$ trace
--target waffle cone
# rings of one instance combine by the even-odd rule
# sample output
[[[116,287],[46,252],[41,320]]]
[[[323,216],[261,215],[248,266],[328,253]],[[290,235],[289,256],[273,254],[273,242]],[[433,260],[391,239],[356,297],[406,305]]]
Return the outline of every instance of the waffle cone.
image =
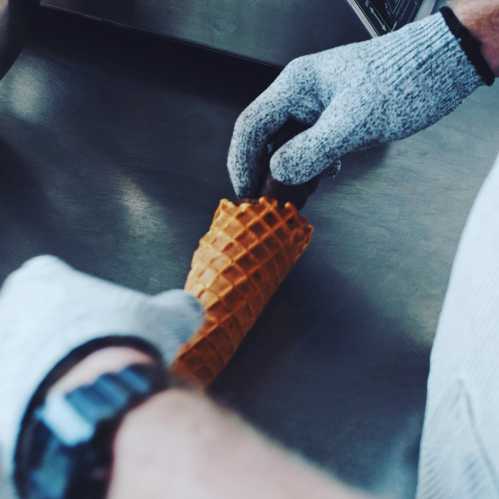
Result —
[[[261,197],[258,201],[235,204],[227,200],[221,201],[215,214],[210,230],[201,240],[198,248],[194,254],[185,289],[199,299],[205,308],[206,318],[204,325],[180,350],[172,367],[173,372],[178,376],[204,386],[211,384],[217,376],[227,365],[239,346],[287,275],[309,245],[313,229],[292,204],[279,205],[276,200]]]

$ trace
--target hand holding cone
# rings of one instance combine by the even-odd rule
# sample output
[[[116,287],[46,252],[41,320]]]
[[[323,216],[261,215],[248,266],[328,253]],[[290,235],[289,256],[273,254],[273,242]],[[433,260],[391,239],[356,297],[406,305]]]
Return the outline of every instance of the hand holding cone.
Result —
[[[191,270],[184,288],[200,300],[206,311],[205,323],[195,336],[182,347],[172,367],[174,374],[203,386],[209,385],[226,366],[282,282],[309,245],[313,229],[306,219],[302,217],[290,202],[280,206],[277,201],[263,197],[256,201],[234,203],[222,199],[215,214],[210,230],[202,239],[193,257]]]

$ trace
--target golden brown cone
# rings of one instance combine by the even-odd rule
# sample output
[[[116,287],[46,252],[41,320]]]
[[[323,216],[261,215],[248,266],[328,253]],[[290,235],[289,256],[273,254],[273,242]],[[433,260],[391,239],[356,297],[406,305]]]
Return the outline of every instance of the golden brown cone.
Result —
[[[282,282],[309,245],[313,228],[291,203],[280,205],[274,200],[263,197],[256,201],[236,204],[224,199],[220,202],[209,231],[202,239],[193,257],[191,269],[184,289],[197,297],[205,307],[206,317],[204,325],[180,350],[172,367],[174,374],[202,386],[211,384],[228,363]]]

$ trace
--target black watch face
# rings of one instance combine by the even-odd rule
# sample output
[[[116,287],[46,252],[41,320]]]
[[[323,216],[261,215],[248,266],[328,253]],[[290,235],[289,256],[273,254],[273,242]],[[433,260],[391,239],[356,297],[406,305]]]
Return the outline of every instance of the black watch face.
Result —
[[[74,445],[66,445],[57,433],[46,423],[43,413],[39,411],[35,416],[36,420],[30,432],[30,438],[24,442],[31,450],[28,460],[21,466],[22,472],[18,481],[18,488],[23,498],[28,499],[76,499],[93,497],[97,498],[104,497],[109,479],[109,472],[112,461],[111,451],[106,444],[107,438],[104,434],[95,436],[94,440],[85,439]],[[75,435],[82,436],[82,431],[75,428]]]
[[[16,466],[15,481],[20,496],[25,499],[105,499],[108,488],[112,466],[112,450],[115,432],[127,412],[168,386],[168,381],[165,368],[157,364],[142,364],[129,367],[120,372],[102,375],[92,384],[81,387],[68,394],[48,397],[43,406],[35,411],[25,426],[16,453]]]

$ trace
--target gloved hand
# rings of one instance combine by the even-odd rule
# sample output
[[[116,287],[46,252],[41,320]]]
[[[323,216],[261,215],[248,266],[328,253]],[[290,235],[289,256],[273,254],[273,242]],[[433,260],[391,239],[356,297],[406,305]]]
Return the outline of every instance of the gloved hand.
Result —
[[[266,174],[264,161],[265,150],[272,137],[290,120],[297,120],[310,127],[280,148],[271,158],[270,167],[273,178],[285,184],[302,184],[317,176],[345,154],[366,147],[406,137],[434,123],[453,110],[484,81],[449,28],[442,14],[438,13],[388,35],[366,42],[354,44],[299,58],[290,63],[272,85],[249,106],[237,120],[229,152],[228,165],[230,176],[238,197],[258,197]]]
[[[53,368],[58,363],[71,352],[82,351],[82,347],[101,341],[103,345],[127,344],[131,337],[138,347],[150,345],[162,355],[166,363],[171,362],[181,343],[188,339],[200,327],[203,317],[202,308],[196,299],[182,291],[171,291],[155,296],[146,295],[79,273],[58,259],[44,256],[29,261],[7,279],[0,293],[0,442],[2,453],[2,466],[9,476],[13,470],[13,456],[22,417],[35,391]]]

